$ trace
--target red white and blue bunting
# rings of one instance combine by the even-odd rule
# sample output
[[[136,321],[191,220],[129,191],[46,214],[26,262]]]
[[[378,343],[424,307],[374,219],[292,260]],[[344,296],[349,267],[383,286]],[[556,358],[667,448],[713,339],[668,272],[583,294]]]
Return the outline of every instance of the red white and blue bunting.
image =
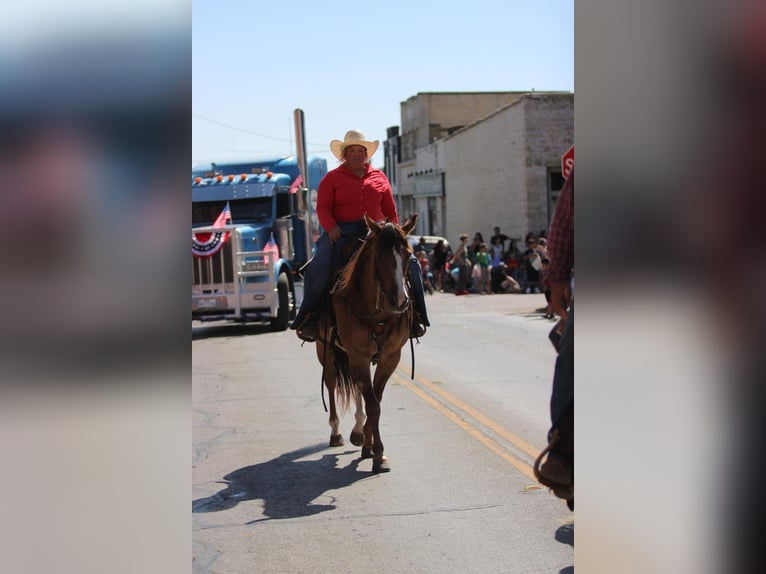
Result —
[[[225,231],[220,231],[216,232],[204,232],[198,233],[192,232],[192,252],[194,256],[204,258],[212,256],[220,250],[229,238],[231,232]],[[231,222],[231,213],[228,201],[226,205],[211,227],[217,228],[224,227],[227,222]]]

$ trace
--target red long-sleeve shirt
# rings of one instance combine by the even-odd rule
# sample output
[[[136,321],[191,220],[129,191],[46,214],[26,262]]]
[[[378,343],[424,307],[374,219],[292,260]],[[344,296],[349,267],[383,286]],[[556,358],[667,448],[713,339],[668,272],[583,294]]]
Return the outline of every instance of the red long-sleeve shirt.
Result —
[[[547,284],[557,281],[568,281],[571,277],[574,264],[574,201],[573,197],[574,183],[574,169],[572,169],[563,187],[557,200],[549,230],[547,235],[548,241],[549,264],[544,279]]]
[[[383,172],[366,164],[366,172],[361,178],[342,165],[328,172],[319,184],[317,198],[317,216],[322,227],[326,232],[336,227],[338,222],[362,221],[365,211],[374,221],[382,221],[386,219],[398,224],[398,216],[390,184]]]

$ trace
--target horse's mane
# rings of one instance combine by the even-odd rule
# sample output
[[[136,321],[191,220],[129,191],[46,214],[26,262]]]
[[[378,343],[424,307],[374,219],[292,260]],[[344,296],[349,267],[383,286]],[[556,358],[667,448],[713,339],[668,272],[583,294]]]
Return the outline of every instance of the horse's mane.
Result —
[[[362,267],[362,262],[364,257],[369,257],[368,252],[374,252],[380,248],[393,248],[396,244],[397,238],[401,238],[405,241],[405,245],[409,248],[406,236],[401,228],[395,224],[386,222],[377,234],[369,233],[362,246],[356,250],[343,270],[339,279],[337,290],[339,292],[347,291],[350,287],[354,278],[357,273],[357,267]]]

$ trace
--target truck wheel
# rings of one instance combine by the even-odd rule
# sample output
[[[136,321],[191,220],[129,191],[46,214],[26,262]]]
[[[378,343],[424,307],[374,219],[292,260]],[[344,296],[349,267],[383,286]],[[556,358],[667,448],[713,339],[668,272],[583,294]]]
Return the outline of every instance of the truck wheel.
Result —
[[[277,317],[271,320],[271,327],[277,331],[282,331],[288,329],[291,311],[290,306],[290,301],[289,282],[286,273],[280,273],[277,285],[278,299],[278,306]]]

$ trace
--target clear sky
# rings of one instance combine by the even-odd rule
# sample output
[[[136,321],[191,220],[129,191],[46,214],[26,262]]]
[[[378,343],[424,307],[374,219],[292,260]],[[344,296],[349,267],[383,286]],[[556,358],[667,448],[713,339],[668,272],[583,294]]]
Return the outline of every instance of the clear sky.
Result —
[[[329,151],[329,140],[342,138],[348,129],[359,129],[370,139],[385,140],[387,127],[400,126],[400,103],[420,92],[551,90],[574,91],[574,0],[474,0],[466,2],[388,0],[383,2],[348,2],[241,0],[195,0],[192,5],[193,79],[192,162],[239,160],[267,155],[294,155],[293,109],[304,109],[308,153],[326,156],[330,169],[338,164]],[[383,166],[382,143],[371,164]]]

